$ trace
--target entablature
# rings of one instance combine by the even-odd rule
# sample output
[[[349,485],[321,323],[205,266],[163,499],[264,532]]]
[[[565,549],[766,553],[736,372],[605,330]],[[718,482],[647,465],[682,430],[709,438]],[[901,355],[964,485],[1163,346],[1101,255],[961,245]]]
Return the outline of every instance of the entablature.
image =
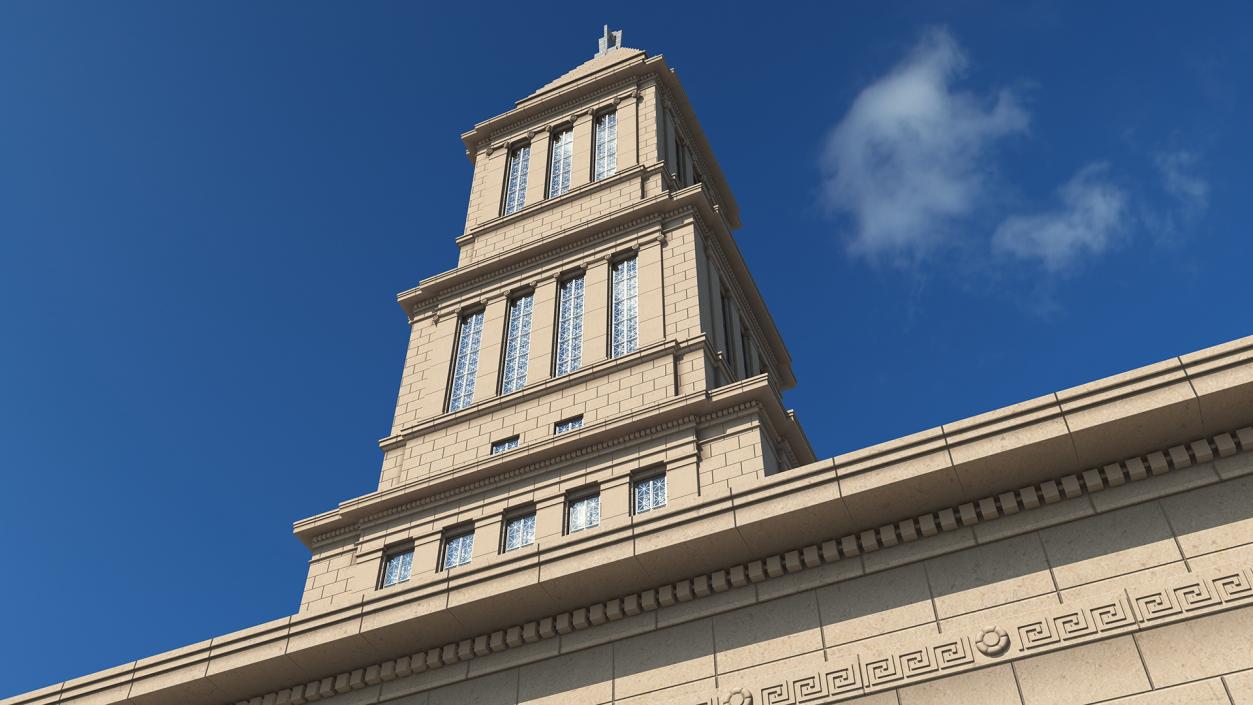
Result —
[[[335,509],[295,523],[293,532],[309,547],[357,529],[360,522],[370,522],[384,515],[408,511],[419,505],[439,500],[567,460],[578,455],[600,452],[672,427],[740,405],[753,403],[761,406],[777,435],[782,436],[805,462],[813,458],[812,451],[790,412],[784,409],[779,393],[765,374],[712,390],[677,396],[559,436],[553,436],[527,446],[525,452],[490,455],[436,477],[382,490],[343,502]],[[662,354],[677,350],[679,346],[663,346]],[[696,342],[704,348],[703,339]]]
[[[559,255],[587,245],[587,241],[612,238],[632,229],[642,229],[649,225],[660,225],[674,218],[690,214],[699,220],[703,231],[715,238],[722,267],[733,275],[739,296],[747,303],[752,322],[774,369],[779,373],[778,383],[784,390],[795,386],[796,380],[791,368],[791,356],[740,251],[724,213],[712,200],[705,184],[698,184],[678,190],[661,192],[601,217],[582,222],[488,257],[422,280],[418,286],[397,294],[397,301],[412,322],[467,292],[479,289],[489,282],[534,267]],[[660,166],[644,167],[632,173],[659,172]]]

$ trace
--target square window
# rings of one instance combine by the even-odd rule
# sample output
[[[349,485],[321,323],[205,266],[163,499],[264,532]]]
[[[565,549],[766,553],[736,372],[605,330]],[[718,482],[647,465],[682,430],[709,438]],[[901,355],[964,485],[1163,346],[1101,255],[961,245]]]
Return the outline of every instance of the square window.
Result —
[[[410,578],[414,551],[410,549],[405,551],[392,554],[386,560],[383,571],[382,587],[386,587],[406,581]]]
[[[639,480],[634,485],[634,510],[636,514],[644,513],[665,506],[666,502],[666,477],[663,473],[655,476]]]
[[[519,548],[535,543],[535,527],[536,515],[533,511],[508,518],[505,523],[505,533],[503,551],[507,552]]]
[[[449,569],[470,563],[472,555],[474,535],[472,530],[449,536],[445,539],[445,545],[443,555],[443,569]]]
[[[567,533],[572,533],[586,529],[595,527],[599,525],[600,513],[599,494],[594,494],[569,501]]]
[[[583,424],[583,416],[580,415],[557,422],[554,426],[554,435],[558,435],[569,431],[581,428]]]
[[[520,436],[512,436],[512,437],[497,441],[492,443],[490,453],[493,455],[507,451],[519,447],[520,441]]]

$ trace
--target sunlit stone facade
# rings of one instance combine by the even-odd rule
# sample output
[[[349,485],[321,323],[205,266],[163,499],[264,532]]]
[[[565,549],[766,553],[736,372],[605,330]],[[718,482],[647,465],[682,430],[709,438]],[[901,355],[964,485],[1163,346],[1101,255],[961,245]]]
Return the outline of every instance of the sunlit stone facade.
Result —
[[[737,205],[679,81],[663,59],[620,46],[620,35],[606,32],[596,56],[462,136],[474,171],[458,266],[398,295],[411,331],[393,425],[383,440],[378,490],[294,524],[312,557],[299,608],[292,616],[4,701],[6,705],[152,703],[288,705],[301,703],[423,705],[922,703],[1253,703],[1253,398],[1253,338],[1247,338],[830,459],[818,460],[779,393],[795,384],[787,351],[732,235],[739,225]]]

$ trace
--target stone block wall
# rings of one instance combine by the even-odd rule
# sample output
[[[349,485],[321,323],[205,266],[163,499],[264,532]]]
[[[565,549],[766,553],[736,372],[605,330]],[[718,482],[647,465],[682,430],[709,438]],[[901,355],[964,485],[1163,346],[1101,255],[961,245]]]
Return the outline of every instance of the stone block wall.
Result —
[[[476,570],[533,563],[538,551],[562,552],[567,544],[594,542],[598,548],[609,549],[623,540],[630,549],[634,525],[631,507],[632,480],[642,471],[661,470],[667,477],[667,503],[649,517],[685,511],[706,496],[726,493],[726,482],[713,480],[714,475],[759,479],[774,471],[768,460],[774,453],[763,450],[764,423],[758,413],[750,410],[708,422],[679,424],[667,431],[553,463],[520,469],[507,481],[426,502],[422,506],[375,521],[358,531],[319,545],[314,551],[299,610],[303,612],[334,608],[360,601],[363,595],[376,595],[384,557],[398,547],[415,547],[412,578],[404,587],[428,583],[441,589],[447,587],[450,571],[437,571],[441,539],[450,527],[472,525],[475,536],[473,566]],[[595,486],[601,497],[601,525],[574,536],[563,533],[567,496],[571,491]],[[650,370],[623,372],[633,384],[609,393],[598,387],[579,390],[570,386],[569,404],[587,403],[577,395],[587,394],[599,404],[617,404],[617,394],[629,396],[647,382],[651,370],[659,370],[671,394],[673,358],[666,356],[649,363]],[[528,506],[536,512],[536,543],[520,551],[500,552],[503,517]],[[551,419],[564,418],[564,407],[554,407],[545,414],[517,421],[525,439],[517,452],[526,453],[530,428],[539,441],[551,440]],[[407,481],[421,479],[417,474],[439,465],[436,460],[418,458]],[[594,430],[596,418],[594,411],[583,429],[569,434]],[[483,440],[499,432],[472,430]],[[507,458],[508,453],[487,457],[488,461]],[[466,431],[448,429],[449,438]],[[433,446],[448,447],[447,440]]]
[[[949,531],[915,542],[828,561],[825,551],[736,579],[689,592],[656,593],[662,602],[539,640],[401,677],[362,677],[360,689],[326,698],[326,703],[395,703],[407,705],[560,703],[564,705],[653,704],[704,705],[745,702],[783,704],[847,702],[863,705],[961,704],[1110,704],[1253,703],[1253,456],[1247,452]]]

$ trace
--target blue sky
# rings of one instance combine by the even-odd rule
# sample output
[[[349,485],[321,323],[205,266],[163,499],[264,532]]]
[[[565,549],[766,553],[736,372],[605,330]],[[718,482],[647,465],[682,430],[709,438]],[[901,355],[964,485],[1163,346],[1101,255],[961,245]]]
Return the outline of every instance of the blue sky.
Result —
[[[907,3],[717,6],[639,4],[636,14],[578,4],[553,12],[473,5],[436,10],[399,2],[76,2],[7,0],[0,5],[0,466],[3,476],[0,697],[70,678],[291,613],[298,605],[307,554],[290,533],[290,523],[374,488],[404,356],[406,325],[393,294],[453,265],[471,174],[458,135],[593,54],[602,22],[625,29],[625,45],[663,54],[679,72],[742,207],[739,241],[792,352],[800,385],[788,394],[820,456],[833,455],[1251,333],[1250,295],[1253,46],[1247,5],[1137,3],[1135,12],[1100,4]]]

